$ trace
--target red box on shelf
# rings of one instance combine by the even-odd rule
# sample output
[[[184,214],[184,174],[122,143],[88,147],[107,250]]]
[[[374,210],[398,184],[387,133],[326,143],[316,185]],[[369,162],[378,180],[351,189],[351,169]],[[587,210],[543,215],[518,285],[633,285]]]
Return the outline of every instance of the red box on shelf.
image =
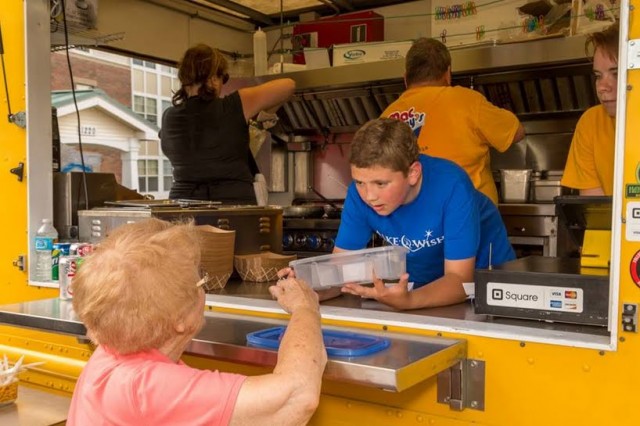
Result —
[[[294,26],[292,36],[293,60],[294,64],[305,64],[303,49],[311,47],[327,48],[335,44],[378,41],[384,41],[384,16],[371,11],[365,11],[339,15],[320,19],[315,21],[301,23]]]

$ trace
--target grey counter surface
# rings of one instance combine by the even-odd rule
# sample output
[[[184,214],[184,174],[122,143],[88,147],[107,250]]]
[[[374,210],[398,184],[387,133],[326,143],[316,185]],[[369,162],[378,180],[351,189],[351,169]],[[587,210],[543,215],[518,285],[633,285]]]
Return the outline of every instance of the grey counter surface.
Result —
[[[379,352],[361,357],[330,357],[324,376],[327,379],[355,383],[395,391],[401,391],[442,371],[466,357],[466,341],[439,337],[421,337],[387,332],[365,331],[354,329],[323,326],[324,330],[339,330],[371,335],[388,339],[391,346]],[[264,318],[211,311],[205,313],[205,325],[188,346],[184,353],[237,363],[255,365],[271,368],[277,363],[277,350],[254,347],[247,344],[247,333],[287,324],[286,320]],[[0,306],[0,323],[74,335],[83,340],[86,330],[73,311],[71,302],[55,298]]]
[[[339,320],[375,326],[377,331],[343,327],[337,328],[324,325],[323,329],[336,329],[389,338],[390,347],[374,355],[349,358],[331,357],[325,372],[325,378],[361,384],[396,391],[403,390],[447,368],[466,356],[466,339],[418,336],[408,334],[387,332],[385,325],[435,331],[448,331],[460,335],[476,335],[517,340],[527,340],[581,347],[606,347],[610,338],[606,327],[599,327],[493,317],[474,313],[473,301],[445,307],[399,312],[377,302],[350,295],[344,294],[321,303],[321,312],[324,320]],[[226,361],[272,367],[277,363],[276,350],[247,346],[246,335],[251,332],[287,324],[285,320],[223,312],[218,309],[205,311],[205,326],[189,345],[185,353]],[[73,311],[72,303],[55,298],[0,306],[0,323],[84,337],[86,330]],[[254,283],[231,281],[225,287],[207,295],[207,306],[215,308],[227,308],[270,313],[284,313],[268,292],[268,287],[274,283]]]

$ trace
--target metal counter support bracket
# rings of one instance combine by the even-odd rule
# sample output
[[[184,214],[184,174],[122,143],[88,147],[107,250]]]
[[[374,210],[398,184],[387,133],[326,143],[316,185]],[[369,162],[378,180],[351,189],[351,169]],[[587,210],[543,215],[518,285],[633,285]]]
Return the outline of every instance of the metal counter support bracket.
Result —
[[[437,379],[437,399],[439,403],[448,404],[452,410],[461,411],[467,408],[484,411],[485,405],[485,361],[466,359],[438,374]]]

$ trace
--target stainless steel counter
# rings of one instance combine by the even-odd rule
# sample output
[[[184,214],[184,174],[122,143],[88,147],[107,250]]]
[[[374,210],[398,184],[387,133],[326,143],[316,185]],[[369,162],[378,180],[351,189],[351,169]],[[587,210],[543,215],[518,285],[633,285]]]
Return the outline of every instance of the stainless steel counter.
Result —
[[[390,347],[375,354],[359,357],[330,357],[324,375],[325,379],[350,382],[395,391],[404,390],[450,367],[466,357],[466,341],[456,339],[420,337],[394,333],[366,331],[365,334],[380,336],[390,340]],[[205,326],[186,349],[186,353],[236,363],[249,364],[272,368],[276,363],[278,353],[274,350],[247,346],[246,337],[248,333],[280,325],[286,325],[287,321],[246,316],[217,312],[205,312]],[[70,302],[57,299],[49,299],[10,305],[0,306],[0,322],[26,327],[75,335],[83,338],[86,330],[76,317]],[[363,333],[362,330],[340,328],[340,330]],[[324,326],[325,330],[337,328]]]
[[[399,312],[378,302],[346,294],[321,302],[322,315],[324,320],[346,321],[365,324],[369,326],[373,324],[379,325],[381,329],[387,326],[426,330],[437,332],[473,335],[522,341],[528,341],[608,350],[610,343],[610,332],[604,327],[498,317],[474,313],[473,300],[450,306]],[[230,281],[224,288],[207,295],[207,304],[211,306],[235,309],[245,309],[273,313],[283,312],[267,291],[271,283],[251,283]]]

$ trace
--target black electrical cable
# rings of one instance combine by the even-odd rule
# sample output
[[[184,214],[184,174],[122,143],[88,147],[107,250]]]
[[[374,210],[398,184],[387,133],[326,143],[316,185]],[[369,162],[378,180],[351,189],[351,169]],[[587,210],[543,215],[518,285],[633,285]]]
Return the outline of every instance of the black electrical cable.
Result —
[[[6,95],[8,110],[8,121],[13,123],[13,115],[11,111],[10,99],[9,94],[7,79],[6,70],[4,60],[4,52],[3,41],[1,27],[0,25],[0,57],[3,71],[3,75],[5,91]]]
[[[79,111],[77,101],[74,81],[72,67],[70,59],[69,48],[70,50],[68,35],[68,29],[66,15],[66,9],[65,0],[61,0],[61,5],[63,22],[66,56],[69,73],[72,94],[77,120],[78,142],[81,163],[82,171],[81,169],[82,177],[82,185],[84,192],[85,209],[89,210],[89,202],[88,189],[85,164],[83,150],[81,134],[81,124]],[[79,203],[73,203],[76,205]]]

